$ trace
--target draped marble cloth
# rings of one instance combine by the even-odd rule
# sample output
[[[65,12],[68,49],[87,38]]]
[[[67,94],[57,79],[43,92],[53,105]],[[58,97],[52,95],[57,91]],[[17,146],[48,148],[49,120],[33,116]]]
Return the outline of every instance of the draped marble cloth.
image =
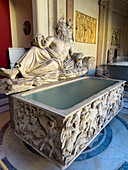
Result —
[[[16,68],[17,68],[22,75],[40,75],[44,74],[48,72],[56,72],[58,70],[65,68],[74,68],[74,64],[75,58],[71,58],[67,60],[61,61],[61,60],[58,54],[50,48],[46,47],[48,48],[43,49],[36,47],[32,46],[30,50],[29,50],[16,62],[15,67]]]

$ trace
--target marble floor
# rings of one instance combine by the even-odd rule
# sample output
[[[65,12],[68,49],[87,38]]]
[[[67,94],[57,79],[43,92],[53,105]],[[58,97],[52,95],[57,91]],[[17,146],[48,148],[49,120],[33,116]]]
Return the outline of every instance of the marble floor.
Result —
[[[119,113],[104,129],[97,137],[81,154],[71,165],[67,170],[128,170],[128,91],[125,91],[123,109]],[[5,97],[4,100],[0,98],[0,170],[6,169],[13,170],[58,170],[60,169],[46,159],[38,155],[31,150],[27,148],[25,144],[17,137],[14,135],[13,131],[10,126],[8,101]]]

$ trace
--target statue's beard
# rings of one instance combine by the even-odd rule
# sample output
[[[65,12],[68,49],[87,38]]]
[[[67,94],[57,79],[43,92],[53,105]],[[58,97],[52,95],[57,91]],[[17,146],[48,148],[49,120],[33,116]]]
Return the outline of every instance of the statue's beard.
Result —
[[[68,34],[65,34],[62,32],[58,34],[56,34],[57,38],[58,38],[64,41],[69,41],[70,37],[69,38]]]
[[[69,37],[65,35],[62,35],[61,34],[60,39],[64,41],[68,41],[69,39]]]

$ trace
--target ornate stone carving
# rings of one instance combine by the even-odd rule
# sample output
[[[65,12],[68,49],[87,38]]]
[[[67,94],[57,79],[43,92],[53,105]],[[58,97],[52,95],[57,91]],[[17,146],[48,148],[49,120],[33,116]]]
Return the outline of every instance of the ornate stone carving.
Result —
[[[10,94],[19,92],[34,88],[36,88],[40,86],[48,84],[62,80],[64,80],[70,78],[78,77],[86,74],[87,72],[87,68],[79,68],[75,69],[75,68],[73,69],[69,69],[71,70],[65,69],[58,71],[60,72],[53,73],[55,72],[50,72],[46,74],[34,77],[26,78],[8,79],[9,78],[0,79],[0,93],[6,93],[8,95]],[[88,58],[87,59],[88,61]]]
[[[120,42],[121,30],[113,28],[112,27],[112,32],[111,45],[114,46],[120,46]]]
[[[61,163],[62,158],[61,154],[59,138],[60,138],[60,130],[62,127],[62,122],[56,117],[55,117],[49,113],[49,114],[44,110],[42,109],[19,100],[15,100],[15,112],[16,114],[14,115],[15,127],[16,133],[17,133],[31,145],[41,152],[42,152],[49,157],[60,161]]]
[[[84,14],[80,12],[76,11],[76,24],[75,37],[76,35],[75,40],[78,42],[95,43],[96,43],[96,26],[97,20],[94,18]]]
[[[45,39],[45,37],[44,36],[40,34],[36,34],[32,42],[32,46],[15,64],[14,68],[10,69],[8,69],[0,68],[0,74],[9,78],[9,79],[0,80],[1,84],[0,88],[2,93],[3,89],[5,93],[10,94],[12,93],[21,91],[35,87],[37,85],[41,85],[63,79],[80,76],[81,75],[85,75],[87,72],[87,68],[84,67],[84,58],[85,58],[83,53],[76,53],[74,52],[72,36],[72,24],[68,19],[65,24],[63,16],[59,21],[56,27],[56,35],[54,36],[50,36]],[[17,78],[19,74],[23,77],[21,78]]]
[[[50,159],[58,162],[58,166],[67,166],[80,154],[83,149],[89,145],[89,144],[96,136],[118,112],[122,107],[123,102],[123,98],[124,84],[122,84],[110,90],[109,90],[90,102],[71,114],[65,117],[44,109],[28,102],[22,100],[14,97],[14,114],[13,118],[15,123],[15,130],[17,135],[22,139],[33,147],[40,153]]]
[[[122,106],[123,98],[123,93],[124,89],[122,85],[100,97],[96,100],[77,111],[76,113],[69,117],[64,121],[64,127],[62,130],[61,136],[62,148],[62,153],[64,162],[67,163],[71,161],[83,148],[88,145],[89,141],[91,141],[96,135],[113,117],[120,110]]]

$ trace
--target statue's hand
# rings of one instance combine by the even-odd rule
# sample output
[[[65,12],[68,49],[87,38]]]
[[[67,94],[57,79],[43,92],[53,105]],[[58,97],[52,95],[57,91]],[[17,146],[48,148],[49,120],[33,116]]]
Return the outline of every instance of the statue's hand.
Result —
[[[76,62],[75,65],[77,68],[81,68],[83,65],[83,61],[82,63],[84,54],[82,53],[75,53],[71,56],[75,57]]]
[[[83,59],[84,54],[82,53],[73,53],[72,56],[73,57],[77,58],[76,59],[76,61],[80,59]]]
[[[82,60],[80,59],[81,60],[77,60],[75,65],[76,65],[77,68],[81,68],[83,64],[82,65]]]
[[[36,34],[33,39],[32,43],[31,44],[32,46],[36,46],[41,48],[44,49],[44,48],[47,44],[47,40],[45,39],[43,35],[39,34]]]

